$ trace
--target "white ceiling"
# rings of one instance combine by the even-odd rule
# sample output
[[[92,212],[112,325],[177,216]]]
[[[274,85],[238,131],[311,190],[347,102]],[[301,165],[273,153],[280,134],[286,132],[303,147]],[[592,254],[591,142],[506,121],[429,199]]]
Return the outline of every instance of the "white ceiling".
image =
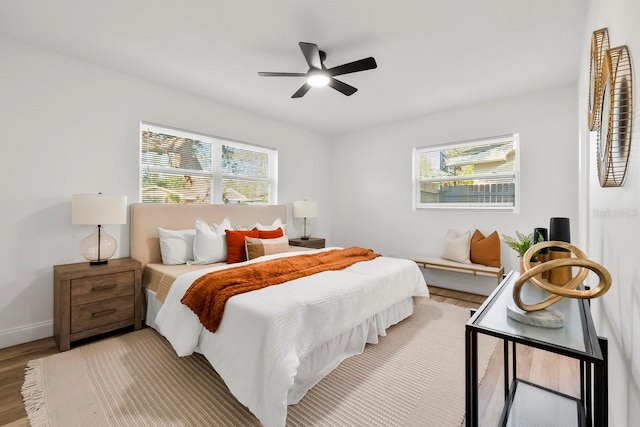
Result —
[[[337,134],[545,88],[576,82],[580,63],[585,9],[582,0],[329,0],[234,0],[1,0],[0,5],[0,35],[55,51],[131,75],[157,82],[328,135]],[[327,68],[370,56],[376,58],[378,69],[338,77],[360,90],[349,98],[328,87],[314,88],[303,98],[291,100],[291,96],[302,84],[304,79],[285,77],[258,77],[257,71],[307,72],[307,65],[298,46],[299,41],[317,43],[327,54]]]

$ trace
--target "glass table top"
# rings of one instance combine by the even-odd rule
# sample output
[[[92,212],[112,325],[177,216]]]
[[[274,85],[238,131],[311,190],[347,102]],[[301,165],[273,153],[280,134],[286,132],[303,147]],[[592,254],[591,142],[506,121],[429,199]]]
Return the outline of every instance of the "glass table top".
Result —
[[[564,313],[564,326],[560,328],[548,328],[521,323],[507,316],[507,306],[511,305],[517,308],[513,300],[513,287],[520,274],[512,272],[503,282],[498,292],[487,305],[483,306],[473,322],[467,323],[476,329],[493,331],[501,335],[537,341],[545,345],[565,348],[573,352],[593,357],[594,355],[587,328],[583,326],[582,306],[583,301],[570,298],[564,298],[547,308]],[[523,302],[531,304],[540,301],[550,294],[527,281],[521,293]]]

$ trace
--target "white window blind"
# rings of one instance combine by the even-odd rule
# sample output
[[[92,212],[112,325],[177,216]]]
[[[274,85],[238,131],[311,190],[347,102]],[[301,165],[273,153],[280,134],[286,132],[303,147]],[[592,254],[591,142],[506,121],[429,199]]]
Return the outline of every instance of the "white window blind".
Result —
[[[140,162],[141,166],[141,199],[143,203],[262,204],[277,204],[277,150],[160,126],[142,123],[140,132],[141,146]]]

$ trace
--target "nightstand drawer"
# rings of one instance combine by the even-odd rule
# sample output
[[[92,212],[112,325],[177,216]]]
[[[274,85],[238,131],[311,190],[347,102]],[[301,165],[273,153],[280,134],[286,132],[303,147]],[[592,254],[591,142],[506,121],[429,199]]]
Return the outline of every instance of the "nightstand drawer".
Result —
[[[74,306],[71,309],[71,333],[73,334],[78,332],[121,321],[131,319],[132,325],[134,320],[134,297],[130,295],[93,303]]]
[[[292,246],[297,246],[312,249],[321,249],[325,248],[325,239],[323,238],[310,237],[307,239],[297,238],[293,239],[289,239],[289,244]]]
[[[108,274],[105,275],[72,280],[71,285],[71,306],[90,303],[123,296],[133,295],[135,276],[133,271]]]
[[[325,247],[325,243],[323,238],[321,241],[315,241],[305,245],[305,247],[315,249],[322,249]]]
[[[137,331],[142,325],[142,291],[141,287],[142,267],[139,261],[128,258],[120,258],[101,265],[92,265],[87,262],[59,265],[54,266],[54,338],[61,352],[69,350],[72,342],[91,337],[107,332],[131,326]]]

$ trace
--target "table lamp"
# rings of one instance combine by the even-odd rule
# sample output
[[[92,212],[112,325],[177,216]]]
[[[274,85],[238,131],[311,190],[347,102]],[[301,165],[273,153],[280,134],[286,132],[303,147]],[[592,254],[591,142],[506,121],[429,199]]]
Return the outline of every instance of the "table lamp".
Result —
[[[301,240],[308,240],[311,234],[311,227],[307,222],[307,218],[315,218],[317,215],[317,202],[304,200],[305,201],[295,201],[293,204],[293,216],[296,218],[304,218],[303,222],[303,226],[301,230]]]
[[[97,194],[78,194],[72,195],[71,207],[72,225],[97,225],[96,230],[82,241],[81,248],[83,256],[90,261],[90,265],[98,265],[107,264],[109,258],[114,255],[117,247],[115,238],[106,233],[101,226],[108,224],[126,224],[127,208],[127,200],[126,196],[105,195],[101,193]]]

